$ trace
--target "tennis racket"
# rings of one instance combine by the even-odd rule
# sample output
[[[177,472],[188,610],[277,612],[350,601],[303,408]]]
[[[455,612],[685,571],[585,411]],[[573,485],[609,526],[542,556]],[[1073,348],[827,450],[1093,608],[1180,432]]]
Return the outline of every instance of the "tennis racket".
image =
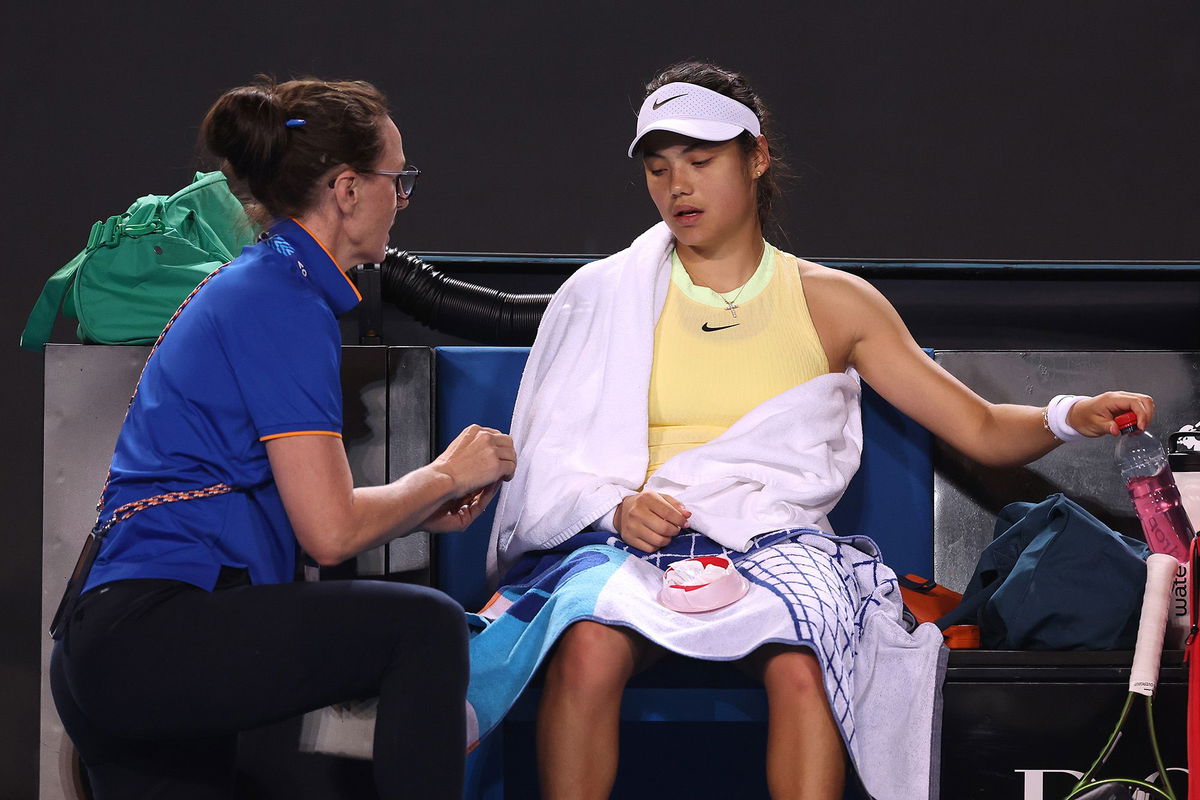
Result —
[[[1165,630],[1167,622],[1171,587],[1177,568],[1176,558],[1165,554],[1152,554],[1147,561],[1147,576],[1127,697],[1115,728],[1097,758],[1064,800],[1138,800],[1154,798],[1178,800],[1171,786],[1159,749],[1153,718],[1153,696],[1157,685]],[[1097,779],[1095,775],[1108,759],[1124,733],[1124,727],[1138,698],[1143,699],[1150,744],[1157,768],[1161,787],[1142,780],[1130,778],[1113,778]]]

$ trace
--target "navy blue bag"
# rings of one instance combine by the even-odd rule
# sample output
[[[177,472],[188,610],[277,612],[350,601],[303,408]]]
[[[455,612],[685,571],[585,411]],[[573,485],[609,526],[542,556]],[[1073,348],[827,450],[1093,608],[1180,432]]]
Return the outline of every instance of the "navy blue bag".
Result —
[[[959,607],[936,622],[941,629],[957,624],[978,624],[982,648],[1008,650],[1131,650],[1135,643],[1149,550],[1144,543],[1113,531],[1069,498],[1056,493],[1039,504],[1020,502],[1005,506],[997,520],[993,542],[984,550]]]

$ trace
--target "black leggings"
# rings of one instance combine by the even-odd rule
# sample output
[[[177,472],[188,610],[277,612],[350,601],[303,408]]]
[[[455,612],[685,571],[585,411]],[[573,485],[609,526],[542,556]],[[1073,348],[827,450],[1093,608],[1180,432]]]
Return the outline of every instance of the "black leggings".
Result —
[[[126,580],[93,590],[81,598],[64,639],[54,647],[50,673],[51,687],[62,722],[86,765],[96,800],[165,798],[184,800],[233,797],[237,732],[286,719],[334,703],[379,696],[374,746],[375,781],[381,798],[462,798],[465,755],[465,699],[468,671],[465,619],[461,607],[444,594],[424,587],[363,580],[219,588],[211,593],[173,580]]]

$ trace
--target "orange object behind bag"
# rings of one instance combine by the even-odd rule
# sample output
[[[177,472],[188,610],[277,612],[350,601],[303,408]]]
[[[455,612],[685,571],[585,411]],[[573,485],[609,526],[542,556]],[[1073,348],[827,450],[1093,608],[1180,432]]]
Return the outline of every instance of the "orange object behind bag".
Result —
[[[948,647],[952,649],[979,649],[981,642],[980,628],[975,625],[955,625],[947,628],[943,631],[943,636]]]
[[[898,578],[904,603],[919,623],[934,622],[958,606],[962,599],[961,594],[915,574],[909,574]],[[955,625],[944,630],[943,634],[948,647],[955,649],[978,649],[980,645],[980,633],[977,625]]]

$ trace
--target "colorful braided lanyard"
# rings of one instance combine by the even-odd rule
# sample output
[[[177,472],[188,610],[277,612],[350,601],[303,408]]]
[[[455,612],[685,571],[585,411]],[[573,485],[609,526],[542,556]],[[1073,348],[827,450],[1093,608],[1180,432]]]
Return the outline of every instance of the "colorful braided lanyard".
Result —
[[[124,520],[145,509],[165,504],[222,495],[234,491],[235,487],[221,482],[199,489],[169,492],[130,502],[118,507],[106,521],[102,521],[104,497],[112,477],[110,470],[101,491],[97,506],[97,521],[91,534],[102,540],[116,523]],[[188,295],[169,319],[152,347],[141,374],[145,374],[146,366],[183,310],[203,287],[229,264],[216,269],[203,279]],[[127,406],[126,418],[136,398],[141,381],[140,377]]]

